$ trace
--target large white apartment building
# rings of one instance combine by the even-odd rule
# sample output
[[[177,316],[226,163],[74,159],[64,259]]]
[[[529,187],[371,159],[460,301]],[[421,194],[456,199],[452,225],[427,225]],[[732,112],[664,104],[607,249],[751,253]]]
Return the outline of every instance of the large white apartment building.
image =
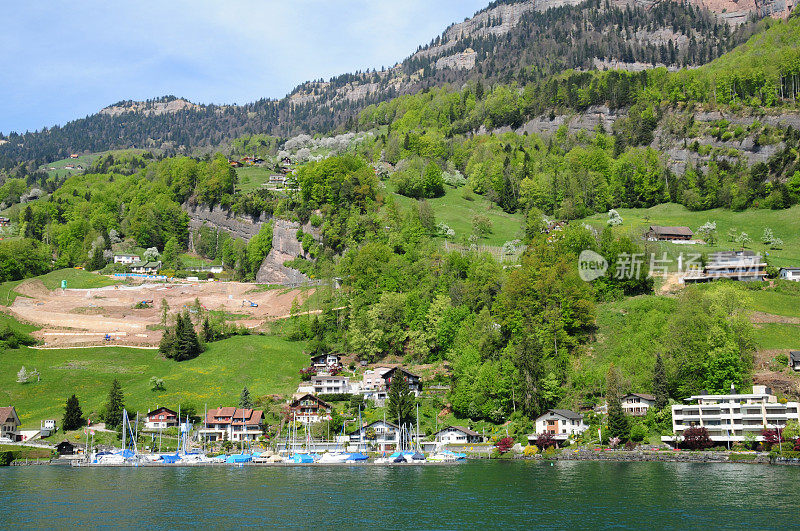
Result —
[[[799,404],[795,402],[780,403],[767,386],[754,386],[751,394],[738,394],[733,391],[729,394],[696,395],[686,399],[687,404],[676,404],[672,406],[673,432],[679,439],[684,430],[692,426],[706,427],[713,442],[744,442],[748,434],[755,435],[758,441],[762,441],[761,432],[765,429],[783,428],[789,420],[800,421]],[[662,436],[663,442],[674,442],[677,437],[669,436]]]

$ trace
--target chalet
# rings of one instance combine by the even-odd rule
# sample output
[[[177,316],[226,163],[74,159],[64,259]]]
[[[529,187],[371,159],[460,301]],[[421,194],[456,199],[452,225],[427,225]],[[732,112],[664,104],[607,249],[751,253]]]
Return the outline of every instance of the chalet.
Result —
[[[394,367],[382,375],[384,381],[385,389],[389,390],[392,378],[396,376],[404,378],[408,384],[409,390],[413,393],[415,397],[419,396],[422,389],[420,377],[400,367]]]
[[[687,241],[692,239],[693,235],[693,231],[687,227],[683,226],[657,226],[655,225],[650,227],[645,233],[645,239],[648,241]]]
[[[331,419],[332,406],[331,405],[312,394],[306,394],[294,400],[290,403],[289,410],[294,419],[298,420],[304,423],[314,423]]]
[[[684,283],[700,283],[723,279],[727,279],[745,282],[762,281],[766,278],[766,264],[762,259],[761,255],[750,251],[743,250],[741,251],[726,251],[713,253],[708,263],[702,271],[690,271],[683,279]]]
[[[10,225],[11,221],[10,218],[0,216],[0,226],[6,226]]]
[[[58,454],[62,456],[65,455],[75,455],[75,445],[66,440],[64,440],[56,445],[56,450]]]
[[[535,442],[537,434],[548,433],[558,442],[566,441],[569,437],[577,435],[585,431],[588,427],[585,423],[581,414],[570,410],[562,409],[549,409],[535,420],[536,432],[528,437],[530,443]]]
[[[21,423],[13,405],[5,407],[0,407],[0,439],[7,439],[13,442],[19,441],[20,437],[19,428]]]
[[[72,159],[76,159],[80,157],[80,155],[78,154],[71,154],[68,156]]]
[[[113,257],[113,261],[116,265],[117,263],[127,265],[136,263],[140,261],[140,256],[133,254],[115,254]]]
[[[800,371],[800,351],[791,351],[789,357],[789,365],[792,370],[796,371]]]
[[[159,407],[154,410],[146,414],[145,421],[145,429],[155,430],[173,427],[177,427],[179,423],[176,412],[165,407]]]
[[[318,371],[329,371],[329,370],[341,368],[340,357],[336,354],[323,354],[311,357],[311,366]]]
[[[800,268],[794,267],[789,268],[781,268],[779,272],[779,278],[785,280],[789,280],[793,281],[800,282]]]
[[[349,378],[342,375],[320,374],[312,376],[313,393],[318,394],[345,394],[350,392],[350,385]]]
[[[238,168],[242,167],[242,163],[238,161],[232,160],[230,162],[229,160],[229,165],[234,168]]]
[[[203,428],[199,430],[200,437],[209,442],[227,440],[236,441],[255,440],[262,434],[263,410],[243,409],[232,407],[221,407],[207,411]]]
[[[350,442],[355,443],[364,442],[378,447],[381,451],[385,451],[388,446],[396,446],[399,442],[399,426],[393,423],[383,420],[378,420],[366,425],[350,434]]]
[[[129,268],[132,273],[139,274],[146,274],[150,275],[158,273],[162,266],[162,261],[150,261],[148,262],[136,262],[129,264]]]
[[[435,434],[435,441],[450,444],[467,444],[480,443],[484,442],[484,437],[479,433],[465,427],[459,426],[448,426]]]
[[[543,228],[541,232],[545,234],[549,234],[555,231],[561,231],[568,225],[568,221],[554,221],[549,223]]]
[[[621,398],[621,405],[624,412],[625,413],[632,416],[646,416],[647,410],[655,404],[655,398],[653,395],[637,393],[631,393]]]

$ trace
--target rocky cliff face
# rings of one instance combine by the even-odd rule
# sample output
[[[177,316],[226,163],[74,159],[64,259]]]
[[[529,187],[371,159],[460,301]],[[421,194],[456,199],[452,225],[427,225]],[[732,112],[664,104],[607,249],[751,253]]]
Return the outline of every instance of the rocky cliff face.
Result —
[[[212,209],[205,205],[199,205],[193,206],[186,203],[183,207],[190,217],[189,226],[191,231],[197,230],[204,226],[225,231],[234,238],[238,238],[247,241],[258,233],[262,223],[270,219],[262,214],[261,218],[256,219],[245,216],[235,216],[230,212],[223,209],[218,205]]]
[[[308,258],[297,238],[297,231],[301,228],[319,240],[319,230],[309,225],[302,226],[298,223],[280,219],[273,219],[272,249],[262,263],[256,277],[256,282],[267,284],[288,284],[295,285],[309,282],[307,276],[296,270],[283,266],[284,262],[293,260],[299,257]],[[263,215],[257,219],[241,216],[236,216],[217,205],[212,209],[204,205],[193,206],[185,204],[184,209],[190,216],[189,227],[191,232],[204,226],[224,231],[233,237],[248,241],[259,232],[263,223],[271,222],[270,217]]]

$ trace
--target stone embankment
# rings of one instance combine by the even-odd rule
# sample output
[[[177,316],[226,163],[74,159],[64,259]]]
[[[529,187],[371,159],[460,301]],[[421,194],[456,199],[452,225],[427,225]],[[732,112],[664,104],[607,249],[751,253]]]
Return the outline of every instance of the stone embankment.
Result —
[[[698,463],[727,463],[770,464],[770,456],[766,454],[727,452],[714,452],[646,451],[608,451],[580,450],[576,451],[564,450],[551,456],[539,455],[538,458],[565,461],[603,461],[626,462],[675,462]]]

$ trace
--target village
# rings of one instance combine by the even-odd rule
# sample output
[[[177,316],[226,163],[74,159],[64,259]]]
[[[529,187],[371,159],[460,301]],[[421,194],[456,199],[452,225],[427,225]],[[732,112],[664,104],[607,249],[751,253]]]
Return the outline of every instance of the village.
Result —
[[[566,459],[609,458],[607,452],[622,452],[644,459],[677,459],[713,448],[716,455],[734,459],[743,455],[756,462],[774,446],[800,444],[800,403],[776,398],[771,389],[760,384],[741,392],[732,387],[729,393],[701,393],[669,406],[673,434],[661,436],[661,445],[634,442],[634,435],[624,447],[607,433],[614,407],[633,423],[657,408],[659,397],[645,393],[627,393],[588,410],[548,409],[532,421],[535,431],[519,438],[481,432],[464,425],[443,425],[425,434],[419,427],[419,400],[423,393],[423,379],[400,365],[363,369],[358,382],[345,375],[339,354],[311,355],[308,367],[301,372],[307,378],[282,406],[279,426],[267,424],[267,412],[246,403],[204,408],[202,416],[174,407],[157,405],[140,418],[123,410],[121,446],[94,443],[95,433],[112,432],[100,424],[88,424],[83,440],[59,439],[59,420],[43,419],[39,430],[21,430],[20,416],[13,405],[0,408],[0,443],[49,449],[54,456],[36,463],[68,464],[74,466],[171,466],[224,464],[247,465],[302,464],[401,464],[454,463],[469,458],[551,458]],[[384,417],[367,422],[362,419],[368,408],[380,408]],[[800,351],[791,352],[792,369],[800,372]],[[348,410],[348,402],[357,401],[357,410]],[[338,420],[340,431],[331,431],[331,425]],[[393,411],[406,408],[408,416]],[[15,464],[28,464],[19,459]]]

